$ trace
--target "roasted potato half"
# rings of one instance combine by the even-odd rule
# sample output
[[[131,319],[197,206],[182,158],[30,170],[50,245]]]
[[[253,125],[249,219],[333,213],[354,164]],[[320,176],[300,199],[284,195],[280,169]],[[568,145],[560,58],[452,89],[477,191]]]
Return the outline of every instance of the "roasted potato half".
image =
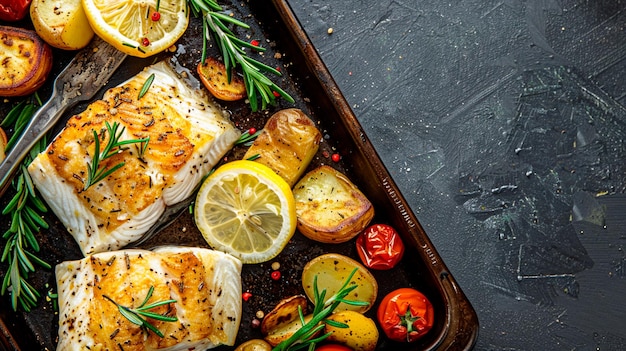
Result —
[[[44,83],[52,67],[52,51],[49,45],[39,38],[35,31],[20,28],[4,26],[0,26],[0,76],[0,96],[9,97],[29,95],[41,87]]]
[[[251,147],[246,152],[244,159],[257,155],[261,156],[256,161],[266,165],[272,169],[285,180],[292,188],[304,172],[319,148],[319,144],[322,137],[314,122],[301,110],[293,108],[280,110],[271,116]]]
[[[366,228],[374,216],[374,208],[372,204],[360,190],[342,173],[327,165],[323,165],[308,173],[299,181],[293,189],[294,197],[296,201],[297,227],[302,234],[313,240],[325,243],[340,243],[345,242],[353,238]]]
[[[299,316],[298,308],[302,309],[303,315],[306,314],[308,301],[306,297],[302,295],[297,295],[281,300],[274,309],[265,316],[261,324],[261,331],[266,341],[274,347],[291,336],[299,329],[303,326]],[[313,317],[309,315],[304,318],[306,322]]]
[[[351,348],[355,351],[371,351],[375,350],[379,337],[379,333],[375,323],[372,319],[367,317],[360,313],[353,311],[341,311],[331,315],[326,319],[348,325],[348,328],[340,328],[326,323],[324,333],[331,333],[327,340],[343,344]]]
[[[63,50],[75,50],[83,48],[90,42],[94,35],[94,33],[89,23],[82,4],[81,0],[65,0],[61,1],[41,0],[33,0],[30,7],[30,16],[34,27],[38,35],[50,45]]]
[[[335,311],[352,310],[363,313],[369,310],[373,305],[376,299],[378,291],[378,286],[375,277],[360,263],[344,255],[333,253],[329,253],[317,257],[308,262],[303,269],[302,278],[302,284],[306,295],[312,302],[314,298],[314,282],[317,276],[317,287],[319,292],[326,288],[326,299],[338,292],[351,273],[356,268],[357,270],[351,280],[351,284],[357,284],[358,286],[346,296],[346,300],[356,300],[366,302],[370,304],[364,306],[354,305],[350,305],[343,303],[338,305]]]
[[[197,72],[203,84],[215,98],[225,101],[236,101],[246,97],[246,88],[243,78],[233,73],[231,76],[231,80],[229,83],[226,68],[224,63],[213,57],[208,57],[204,62],[200,62],[197,67]]]

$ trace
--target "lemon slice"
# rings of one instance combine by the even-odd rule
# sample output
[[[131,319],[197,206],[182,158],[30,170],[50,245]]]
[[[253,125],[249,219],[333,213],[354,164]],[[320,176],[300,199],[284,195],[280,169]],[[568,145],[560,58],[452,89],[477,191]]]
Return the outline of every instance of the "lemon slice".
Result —
[[[85,13],[94,32],[104,40],[126,54],[139,57],[147,57],[158,53],[170,47],[184,34],[189,22],[189,15],[186,0],[171,0],[167,1],[151,0],[82,0]],[[158,15],[153,15],[156,11],[157,1],[159,4]]]
[[[204,181],[197,195],[194,212],[196,224],[207,242],[214,249],[229,253],[238,258],[244,263],[258,263],[267,261],[279,254],[296,231],[296,214],[294,197],[288,184],[268,167],[254,161],[238,160],[226,164],[220,167]]]

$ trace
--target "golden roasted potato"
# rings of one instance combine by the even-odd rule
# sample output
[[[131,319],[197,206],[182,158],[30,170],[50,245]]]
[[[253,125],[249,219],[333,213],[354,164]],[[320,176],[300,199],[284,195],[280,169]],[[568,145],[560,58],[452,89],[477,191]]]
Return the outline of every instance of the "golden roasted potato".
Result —
[[[301,110],[293,108],[281,110],[272,115],[253,144],[247,151],[243,158],[246,159],[256,155],[260,156],[256,161],[264,164],[272,169],[285,180],[292,187],[303,174],[319,148],[319,143],[322,137],[314,122]]]
[[[303,270],[302,277],[302,285],[306,295],[312,302],[314,297],[314,281],[317,276],[317,286],[320,293],[324,288],[326,291],[326,299],[337,293],[343,285],[352,271],[356,268],[357,270],[351,280],[351,284],[357,284],[358,286],[346,296],[346,300],[356,300],[370,303],[364,306],[350,305],[342,303],[337,306],[335,311],[351,310],[363,313],[367,311],[373,306],[377,296],[378,290],[377,282],[374,276],[360,263],[344,255],[333,253],[327,253],[319,256],[313,259],[306,264]]]
[[[272,350],[272,346],[264,340],[260,339],[252,339],[243,343],[236,348],[235,351],[270,351]]]
[[[296,295],[291,297],[281,300],[274,309],[265,316],[261,324],[261,331],[266,341],[273,346],[277,345],[281,342],[287,339],[297,331],[302,325],[299,315],[298,309],[301,308],[304,314],[306,313],[307,303],[307,298],[302,295]],[[312,316],[307,316],[304,321],[309,320]]]
[[[231,74],[231,80],[229,83],[228,80],[225,64],[220,61],[212,57],[208,57],[204,62],[200,62],[197,67],[197,72],[203,84],[215,98],[226,101],[234,101],[242,99],[246,96],[246,89],[245,84],[242,78],[235,74]]]
[[[331,315],[327,319],[348,325],[348,328],[340,328],[326,323],[324,333],[331,333],[327,340],[343,344],[351,348],[355,351],[371,351],[375,350],[379,336],[378,330],[374,321],[360,313],[353,311],[341,311]]]
[[[75,50],[83,48],[90,42],[94,35],[94,32],[89,23],[82,4],[81,0],[33,0],[30,7],[30,16],[34,27],[38,35],[50,45],[63,50]]]
[[[17,96],[25,96],[31,94],[43,85],[52,67],[52,50],[34,31],[25,29],[5,26],[0,26],[0,76],[0,96],[10,97]]]
[[[293,189],[294,196],[296,201],[297,227],[302,234],[313,240],[325,243],[340,243],[348,241],[360,233],[370,222],[374,216],[374,208],[372,204],[358,188],[342,173],[329,166],[324,165],[306,174],[296,185]]]

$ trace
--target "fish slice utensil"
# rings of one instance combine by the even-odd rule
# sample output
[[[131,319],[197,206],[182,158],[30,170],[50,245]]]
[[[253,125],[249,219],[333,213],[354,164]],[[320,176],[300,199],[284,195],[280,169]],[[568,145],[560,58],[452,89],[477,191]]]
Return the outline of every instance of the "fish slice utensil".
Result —
[[[14,175],[21,163],[35,143],[59,121],[65,111],[79,102],[91,99],[107,82],[125,58],[126,55],[96,36],[88,46],[81,50],[56,78],[54,82],[53,89],[50,99],[34,114],[29,124],[15,145],[6,155],[5,159],[0,165],[0,198],[9,186]]]

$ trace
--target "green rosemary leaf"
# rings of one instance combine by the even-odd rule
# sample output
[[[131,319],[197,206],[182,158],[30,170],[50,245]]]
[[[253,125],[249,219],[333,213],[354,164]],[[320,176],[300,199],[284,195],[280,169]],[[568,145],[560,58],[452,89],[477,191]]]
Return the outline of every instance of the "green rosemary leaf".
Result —
[[[340,328],[348,328],[349,326],[348,324],[342,323],[334,320],[326,319],[323,322],[333,327]]]
[[[154,286],[150,286],[150,287],[143,301],[138,308],[142,308],[148,301],[151,297],[154,291]]]
[[[34,209],[27,205],[25,209],[29,218],[31,218],[38,227],[37,229],[41,228],[48,229],[49,227],[48,223],[37,213]]]
[[[16,264],[17,258],[17,252],[14,251],[14,256],[11,263],[10,268],[10,279],[12,288],[11,295],[11,304],[13,309],[16,310],[17,308],[17,300],[21,293],[21,286],[18,282],[21,280],[18,264]]]
[[[210,14],[213,18],[230,23],[245,29],[249,29],[251,27],[247,24],[239,20],[234,17],[218,12],[211,12]]]
[[[369,304],[368,302],[362,301],[349,300],[343,299],[341,299],[337,300],[348,305],[357,306],[368,306]]]
[[[142,326],[144,325],[145,321],[135,313],[133,312],[129,309],[123,306],[118,305],[118,309],[121,314],[132,323]]]
[[[23,100],[13,107],[5,117],[0,123],[0,127],[5,127],[14,124],[15,121],[19,115],[23,107],[26,103],[26,100]]]
[[[144,83],[141,90],[140,91],[138,96],[138,100],[142,98],[147,92],[152,84],[155,78],[155,74],[153,72],[147,79]]]
[[[32,116],[35,109],[35,106],[31,104],[26,104],[18,116],[17,120],[15,121],[15,125],[13,135],[9,139],[6,145],[7,150],[11,149],[17,141],[21,136],[22,132],[29,122]]]
[[[20,211],[15,210],[15,211],[12,212],[11,217],[11,224],[9,230],[12,234],[15,233],[20,233],[18,232],[19,226],[19,219]]]
[[[31,272],[35,270],[35,268],[24,252],[21,246],[17,244],[15,252],[18,258],[18,262],[23,269],[28,272]],[[17,280],[15,281],[20,281],[21,279],[21,278]]]
[[[160,337],[163,338],[164,336],[160,330],[159,330],[153,325],[150,323],[146,322],[142,325],[146,328],[150,330]]]
[[[242,40],[233,35],[229,34],[228,35],[229,39],[234,43],[237,48],[242,48],[242,47],[251,49],[255,51],[261,52],[266,51],[266,48],[259,46],[254,45],[250,42]]]
[[[25,253],[29,258],[40,266],[47,269],[51,269],[52,268],[50,264],[49,264],[30,252],[26,250]]]
[[[16,207],[20,197],[20,193],[18,191],[7,204],[3,210],[2,213],[2,215],[7,215],[7,214],[12,212]]]
[[[30,247],[35,251],[39,251],[39,245],[34,235],[33,231],[38,231],[39,229],[35,224],[33,220],[29,215],[21,216],[24,227],[22,230],[24,233],[23,237],[26,239],[26,243],[25,247]]]
[[[32,304],[34,306],[39,297],[40,297],[38,292],[24,279],[20,279],[20,283],[22,287],[22,291],[24,292],[24,298],[28,299]]]
[[[152,312],[146,311],[135,310],[135,312],[139,315],[154,319],[155,320],[163,321],[168,322],[174,322],[178,320],[177,317],[173,316],[168,316]]]
[[[10,274],[6,274],[3,279],[2,286],[0,289],[0,294],[4,295],[6,292],[11,280],[10,281],[11,276]]]
[[[165,300],[156,302],[148,305],[146,306],[140,306],[138,309],[137,307],[137,311],[143,311],[148,310],[165,305],[176,302],[176,300],[170,299],[169,300]]]
[[[274,91],[278,92],[284,99],[290,103],[294,103],[296,101],[291,96],[278,86],[274,85],[273,87]]]

